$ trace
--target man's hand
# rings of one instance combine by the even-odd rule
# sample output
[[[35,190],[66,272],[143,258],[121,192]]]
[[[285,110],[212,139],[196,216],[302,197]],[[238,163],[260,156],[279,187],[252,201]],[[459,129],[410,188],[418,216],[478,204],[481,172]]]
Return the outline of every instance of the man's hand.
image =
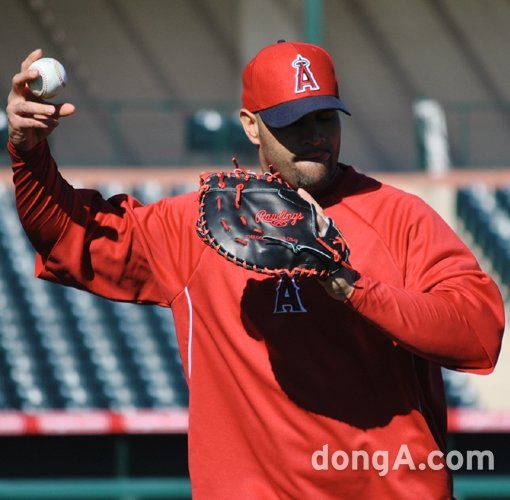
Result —
[[[7,109],[9,139],[17,149],[27,151],[32,149],[38,144],[48,137],[59,124],[59,118],[68,116],[74,113],[75,108],[71,103],[57,104],[51,104],[35,97],[26,86],[27,82],[38,77],[37,70],[28,70],[29,66],[42,56],[42,49],[36,49],[22,63],[20,72],[13,77],[11,90],[8,97]]]
[[[319,282],[330,296],[337,300],[344,301],[348,299],[354,290],[354,284],[360,275],[357,272],[346,267],[344,267],[334,274],[324,279],[318,279]],[[317,215],[317,226],[320,234],[327,230],[328,224],[328,218],[323,209],[317,202],[308,192],[301,188],[298,189],[298,194],[307,201],[315,206]]]

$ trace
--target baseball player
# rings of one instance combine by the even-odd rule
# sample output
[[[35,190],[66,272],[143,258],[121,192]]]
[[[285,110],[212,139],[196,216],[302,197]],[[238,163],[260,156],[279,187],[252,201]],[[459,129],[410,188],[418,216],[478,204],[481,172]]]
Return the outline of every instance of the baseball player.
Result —
[[[167,198],[145,206],[127,194],[105,200],[98,191],[75,189],[61,177],[46,140],[61,120],[75,112],[72,104],[55,105],[33,100],[25,85],[35,76],[26,69],[43,54],[38,50],[29,55],[14,78],[7,106],[13,174],[19,217],[37,252],[37,277],[84,289],[114,300],[153,304],[172,308],[183,365],[189,387],[189,466],[194,499],[360,499],[452,498],[452,483],[443,455],[446,451],[446,407],[440,366],[473,373],[490,373],[496,364],[504,326],[503,303],[497,287],[445,222],[418,198],[359,173],[355,168],[338,162],[341,133],[340,117],[350,112],[340,97],[332,59],[321,47],[302,43],[281,42],[262,49],[244,69],[241,120],[249,140],[258,148],[261,170],[276,172],[321,208],[319,219],[332,218],[350,244],[350,268],[327,278],[277,279],[232,264],[198,238],[195,229],[198,213],[196,193]]]

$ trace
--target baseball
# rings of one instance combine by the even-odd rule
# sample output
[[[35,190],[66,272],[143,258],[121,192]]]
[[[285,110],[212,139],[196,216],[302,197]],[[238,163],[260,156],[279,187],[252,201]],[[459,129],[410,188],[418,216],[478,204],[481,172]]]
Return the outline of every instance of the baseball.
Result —
[[[35,96],[44,99],[49,99],[59,94],[67,84],[67,75],[64,67],[60,62],[53,58],[41,58],[31,64],[29,68],[30,70],[34,69],[38,70],[39,74],[38,78],[28,82],[28,87]]]

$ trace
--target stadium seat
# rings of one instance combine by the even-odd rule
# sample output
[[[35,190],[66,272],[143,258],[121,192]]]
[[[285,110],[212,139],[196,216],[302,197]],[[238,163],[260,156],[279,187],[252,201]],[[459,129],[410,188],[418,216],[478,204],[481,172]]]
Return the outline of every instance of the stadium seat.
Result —
[[[483,185],[475,185],[459,189],[457,193],[457,214],[464,225],[464,229],[470,233],[475,243],[483,253],[490,263],[504,285],[510,286],[510,211],[508,211],[509,193],[507,188],[494,191]]]
[[[21,227],[16,211],[11,190],[0,186],[0,290],[0,367],[5,375],[0,382],[0,409],[20,409],[25,410],[99,408],[116,409],[185,407],[187,403],[187,389],[183,375],[170,311],[157,307],[147,307],[109,301],[82,291],[34,279],[34,253]],[[145,203],[158,200],[164,192],[155,184],[138,185],[134,191]],[[104,197],[108,197],[124,189],[119,185],[102,185]]]
[[[500,186],[495,191],[495,196],[498,206],[505,212],[510,215],[510,186]]]

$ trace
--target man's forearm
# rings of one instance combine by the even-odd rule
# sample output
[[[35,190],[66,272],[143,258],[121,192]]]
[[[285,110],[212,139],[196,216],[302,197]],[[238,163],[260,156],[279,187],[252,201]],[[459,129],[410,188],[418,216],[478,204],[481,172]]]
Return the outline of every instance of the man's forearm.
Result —
[[[462,280],[445,283],[443,290],[432,293],[411,292],[365,278],[360,280],[350,299],[351,303],[355,309],[377,325],[398,344],[427,359],[450,368],[481,373],[489,373],[494,368],[499,352],[504,325],[504,313],[500,294],[495,284],[480,272],[465,276]]]
[[[69,219],[73,204],[72,197],[73,188],[62,178],[52,157],[47,143],[43,142],[29,151],[19,151],[9,142],[9,152],[11,156],[17,209],[22,224],[30,240],[37,252],[46,257],[64,230]]]

